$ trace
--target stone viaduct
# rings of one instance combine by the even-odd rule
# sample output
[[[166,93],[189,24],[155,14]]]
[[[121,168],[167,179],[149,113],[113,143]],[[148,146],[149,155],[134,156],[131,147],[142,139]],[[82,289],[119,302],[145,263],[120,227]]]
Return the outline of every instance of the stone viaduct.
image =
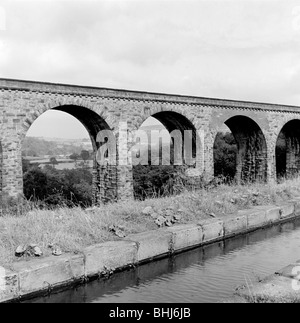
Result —
[[[149,116],[156,118],[170,131],[175,129],[184,130],[192,130],[196,137],[199,131],[203,134],[199,142],[200,152],[196,158],[195,167],[198,173],[212,179],[214,172],[213,149],[216,136],[225,123],[233,133],[238,147],[236,176],[238,180],[261,181],[275,181],[277,176],[276,161],[280,157],[276,153],[276,145],[280,137],[285,144],[285,153],[281,172],[291,176],[300,169],[300,107],[291,106],[196,97],[122,90],[15,80],[0,79],[0,195],[15,197],[23,193],[22,154],[22,143],[31,124],[47,110],[52,109],[66,112],[78,119],[85,127],[89,133],[95,153],[101,145],[97,140],[97,135],[100,130],[111,130],[118,137],[120,124],[127,122],[128,131],[136,131]],[[117,166],[100,166],[95,159],[93,172],[94,184],[94,199],[95,203],[133,198],[133,188],[132,165],[129,157],[126,164],[121,163],[122,155],[118,153],[118,144],[116,146]],[[133,142],[128,142],[128,147],[132,147]]]

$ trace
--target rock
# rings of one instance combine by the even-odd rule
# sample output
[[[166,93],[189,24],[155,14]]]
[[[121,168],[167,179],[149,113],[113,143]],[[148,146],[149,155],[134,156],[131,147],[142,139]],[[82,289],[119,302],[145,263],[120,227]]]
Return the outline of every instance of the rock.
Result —
[[[157,219],[159,215],[159,214],[154,212],[154,213],[151,214],[151,216],[153,219]]]
[[[159,216],[155,221],[155,222],[160,228],[166,221],[165,217],[161,216]]]
[[[126,235],[124,231],[124,227],[122,226],[118,226],[112,225],[109,227],[109,231],[113,232],[116,235],[121,238],[127,237],[126,236]]]
[[[142,212],[142,214],[147,215],[152,215],[150,214],[154,213],[154,211],[152,207],[151,206],[147,206]]]
[[[165,219],[165,221],[172,221],[173,216],[166,216]]]
[[[172,226],[172,224],[173,216],[167,216],[165,219],[165,225],[169,226],[168,227]]]
[[[177,222],[181,220],[181,216],[177,214],[176,213],[173,217],[173,219]]]
[[[24,244],[25,245],[19,245],[16,250],[15,252],[15,256],[20,257],[24,255],[27,250],[28,246]]]
[[[56,246],[52,248],[52,255],[57,256],[58,256],[62,255],[62,253],[61,249],[57,246]]]
[[[178,213],[182,213],[185,212],[181,209],[178,209],[177,211]]]
[[[126,235],[124,231],[119,229],[118,228],[115,232],[115,233],[118,237],[122,238],[126,237]]]
[[[217,216],[213,213],[211,213],[208,215],[214,218]]]
[[[39,257],[43,255],[43,253],[41,249],[35,244],[31,244],[27,245],[22,245],[18,246],[18,247],[15,252],[15,255],[18,257],[24,256],[25,254],[28,256],[34,256]]]
[[[115,225],[111,225],[111,227],[110,225],[108,229],[110,230],[108,231],[115,232],[116,228]]]
[[[29,256],[34,256],[38,257],[42,256],[43,253],[39,247],[35,244],[31,244],[27,247],[26,251],[26,255]]]
[[[165,216],[169,217],[173,216],[174,212],[174,210],[168,209],[165,211]]]
[[[32,248],[32,251],[34,256],[39,257],[43,255],[43,253],[41,249],[37,246],[36,246]]]

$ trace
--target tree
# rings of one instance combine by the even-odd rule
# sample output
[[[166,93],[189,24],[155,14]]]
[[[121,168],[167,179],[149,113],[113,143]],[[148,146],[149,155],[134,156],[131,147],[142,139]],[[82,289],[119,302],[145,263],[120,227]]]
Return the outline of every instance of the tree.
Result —
[[[87,166],[87,161],[90,157],[89,151],[85,150],[82,150],[80,156],[81,154],[81,157],[83,161],[82,166],[81,164],[82,168],[86,168]]]
[[[26,159],[22,157],[22,169],[24,174],[29,170],[31,166],[29,161]]]
[[[55,168],[55,165],[59,164],[58,163],[58,162],[55,157],[51,157],[50,160],[51,165],[52,163],[53,168]]]
[[[45,173],[38,167],[31,167],[24,175],[24,194],[27,199],[42,200],[44,199],[47,194],[47,177]]]
[[[54,168],[49,165],[47,165],[42,169],[33,166],[24,175],[24,193],[27,198],[42,201],[48,206],[53,207],[67,206],[71,207],[75,205],[85,207],[92,205],[93,188],[92,183],[92,173],[86,169],[70,169],[59,170]]]
[[[281,132],[278,137],[278,139],[276,145],[276,168],[277,176],[280,178],[284,177],[286,173],[287,152],[286,140],[285,136],[283,132]]]
[[[219,132],[216,137],[214,147],[214,176],[223,176],[229,180],[231,180],[234,178],[236,171],[236,164],[237,146],[234,138],[231,133],[226,133],[226,134]]]
[[[75,161],[76,162],[80,157],[80,155],[76,153],[72,153],[69,157],[71,159]]]
[[[90,158],[90,154],[89,151],[85,150],[82,150],[80,155],[84,162],[85,162]]]

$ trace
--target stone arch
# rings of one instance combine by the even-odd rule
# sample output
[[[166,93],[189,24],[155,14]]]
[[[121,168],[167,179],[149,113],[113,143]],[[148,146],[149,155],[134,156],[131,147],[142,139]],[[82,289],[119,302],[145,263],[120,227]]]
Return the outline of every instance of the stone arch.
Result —
[[[96,160],[97,152],[101,145],[101,143],[97,141],[97,135],[102,130],[113,130],[115,126],[108,117],[105,111],[98,112],[94,105],[91,104],[82,100],[73,100],[71,97],[60,101],[52,101],[46,105],[37,107],[24,121],[22,130],[19,134],[21,141],[21,146],[28,130],[35,120],[45,112],[51,110],[61,111],[69,114],[81,122],[89,134],[92,144],[94,152],[93,171],[93,203],[98,204],[104,201],[117,200],[117,171],[115,165],[111,167],[106,165],[99,165]]]
[[[288,121],[283,125],[278,134],[276,142],[276,153],[275,151],[276,159],[276,172],[277,178],[282,177],[287,177],[289,178],[300,172],[300,119],[293,119]]]
[[[174,151],[166,149],[161,151],[159,155],[163,160],[168,160],[175,168],[178,167],[185,172],[186,178],[185,185],[194,189],[200,187],[202,183],[202,177],[204,169],[204,152],[203,137],[200,129],[196,129],[193,119],[191,121],[190,115],[185,111],[183,106],[179,106],[171,104],[162,105],[154,104],[153,107],[147,106],[143,108],[143,111],[134,124],[134,129],[138,130],[141,125],[150,117],[154,118],[161,123],[170,134],[173,142]],[[157,166],[164,165],[166,164],[155,164]],[[164,153],[171,157],[168,159]],[[157,156],[157,149],[155,152],[155,156]],[[135,175],[135,167],[133,171]]]
[[[152,117],[156,119],[163,124],[170,134],[173,130],[179,130],[182,134],[182,138],[184,141],[184,133],[186,133],[187,138],[191,140],[192,144],[192,150],[191,154],[193,159],[195,159],[195,166],[202,173],[204,165],[203,167],[204,160],[203,153],[201,153],[203,149],[203,141],[200,135],[202,129],[197,129],[194,123],[194,119],[193,115],[188,113],[188,110],[186,106],[175,104],[164,104],[155,102],[150,105],[144,105],[141,109],[141,111],[136,119],[132,122],[132,131],[138,130],[143,123],[150,117]],[[188,131],[185,132],[185,130],[190,130],[191,134],[190,137]],[[182,153],[184,154],[184,150]]]
[[[232,133],[235,139],[237,146],[236,177],[237,183],[260,181],[264,182],[267,181],[267,171],[268,167],[267,158],[268,153],[266,140],[263,132],[260,127],[252,118],[241,115],[237,115],[226,120],[225,123]]]
[[[141,108],[137,118],[133,121],[133,129],[131,130],[138,130],[143,123],[144,122],[151,116],[153,117],[156,114],[163,112],[177,113],[177,114],[182,116],[192,124],[194,124],[194,117],[188,113],[189,109],[188,108],[190,107],[176,104],[172,104],[168,103],[165,104],[156,102],[151,102],[151,104],[147,105],[143,105]]]
[[[182,137],[183,141],[186,139],[190,139],[192,143],[192,158],[196,158],[196,153],[197,145],[196,147],[197,136],[197,132],[195,127],[191,121],[185,116],[177,112],[171,111],[161,111],[156,113],[152,114],[152,117],[156,119],[162,123],[168,131],[170,133],[171,133],[175,130],[179,130],[182,134],[183,138]],[[187,134],[188,138],[184,138],[185,133]]]
[[[30,114],[26,116],[21,132],[19,133],[21,140],[25,137],[28,130],[34,121],[40,116],[44,113],[49,110],[55,110],[62,111],[74,116],[77,119],[86,127],[89,133],[89,128],[88,124],[89,122],[88,118],[84,116],[85,112],[88,116],[94,116],[97,120],[101,124],[107,129],[114,130],[116,126],[115,122],[112,120],[105,109],[98,110],[97,104],[92,104],[88,101],[82,99],[78,99],[70,97],[65,97],[60,100],[52,100],[46,104],[41,104],[36,107]]]
[[[283,127],[291,121],[298,120],[300,121],[300,117],[298,114],[292,113],[288,113],[290,114],[276,114],[272,116],[273,121],[270,122],[271,130],[272,128],[273,138],[272,136],[275,145],[277,140],[277,139],[283,128]]]

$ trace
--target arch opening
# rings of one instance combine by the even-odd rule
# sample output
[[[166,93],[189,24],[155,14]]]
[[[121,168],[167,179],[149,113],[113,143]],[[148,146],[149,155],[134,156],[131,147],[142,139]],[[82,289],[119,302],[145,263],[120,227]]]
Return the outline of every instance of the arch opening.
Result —
[[[292,120],[284,125],[278,136],[276,143],[276,152],[275,150],[276,158],[276,171],[277,179],[287,178],[291,178],[299,173],[300,169],[300,120]]]
[[[85,107],[72,105],[66,105],[53,108],[45,112],[34,121],[26,133],[27,137],[23,139],[22,146],[23,174],[23,185],[24,195],[29,199],[36,199],[46,201],[47,204],[54,205],[58,204],[62,201],[66,205],[73,205],[88,206],[102,202],[110,192],[106,188],[109,184],[104,173],[110,171],[103,166],[98,165],[96,158],[97,149],[103,144],[97,141],[97,135],[100,130],[111,130],[103,118],[93,111]],[[32,154],[32,149],[28,151],[28,143],[31,148],[35,146],[35,159],[28,155]],[[111,175],[116,176],[115,170]],[[33,133],[34,137],[29,137]],[[39,182],[38,188],[35,186]]]
[[[158,120],[167,130],[170,134],[174,131],[178,130],[181,134],[182,142],[182,148],[183,164],[189,164],[196,163],[197,149],[197,132],[193,124],[184,116],[178,113],[169,111],[163,111],[165,112],[160,112],[153,115],[152,117]],[[176,144],[175,140],[176,139],[172,138],[172,145]]]
[[[193,170],[195,174],[197,167],[197,144],[199,147],[199,142],[197,132],[193,124],[187,118],[180,114],[172,111],[166,111],[155,113],[143,122],[138,131],[142,130],[147,134],[143,136],[144,142],[138,152],[133,150],[133,160],[137,155],[139,158],[138,163],[135,163],[133,167],[134,193],[135,198],[141,200],[152,197],[171,195],[181,192],[183,188],[194,185],[195,178],[199,179],[199,174],[189,175],[189,171]],[[185,180],[189,176],[189,181]],[[140,139],[142,143],[142,137]]]
[[[224,124],[224,125],[217,134],[215,139],[213,148],[214,160],[214,177],[219,179],[223,183],[230,183],[234,180],[236,175],[237,149],[237,144],[235,139],[230,129]]]
[[[235,179],[237,183],[250,183],[258,181],[261,182],[266,182],[267,178],[267,147],[264,135],[257,123],[250,118],[245,116],[236,116],[227,120],[225,124],[231,131],[236,143],[236,164]]]

